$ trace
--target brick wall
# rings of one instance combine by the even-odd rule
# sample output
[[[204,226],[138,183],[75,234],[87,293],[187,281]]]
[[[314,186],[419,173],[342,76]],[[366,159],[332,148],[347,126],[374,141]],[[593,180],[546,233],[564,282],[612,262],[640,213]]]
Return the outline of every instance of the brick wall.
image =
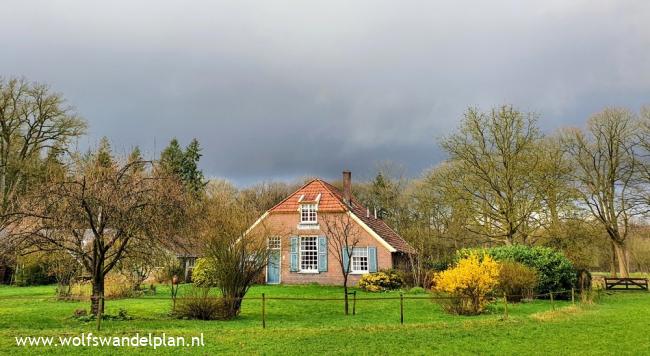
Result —
[[[290,271],[290,236],[318,236],[323,235],[328,236],[325,232],[320,229],[312,229],[308,230],[298,229],[299,219],[299,215],[296,211],[295,213],[273,213],[268,215],[263,224],[267,229],[276,235],[281,237],[281,283],[286,284],[300,284],[317,283],[327,285],[335,285],[342,284],[343,280],[340,263],[337,258],[332,252],[331,247],[328,252],[328,271],[317,273],[302,273]],[[359,226],[356,230],[358,233],[359,242],[357,247],[367,247],[372,246],[376,247],[377,253],[377,266],[378,270],[392,268],[393,265],[391,252],[383,245],[373,237],[369,233]],[[361,276],[349,274],[349,286],[355,285]],[[328,237],[328,244],[332,241]]]

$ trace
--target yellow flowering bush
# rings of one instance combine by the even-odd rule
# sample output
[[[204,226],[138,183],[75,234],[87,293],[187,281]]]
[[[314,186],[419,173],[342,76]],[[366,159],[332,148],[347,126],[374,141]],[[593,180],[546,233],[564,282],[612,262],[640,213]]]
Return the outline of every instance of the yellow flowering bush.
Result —
[[[371,292],[379,292],[398,289],[402,286],[403,282],[401,276],[394,271],[387,270],[385,271],[381,271],[374,273],[365,275],[361,277],[358,283],[359,288],[366,291]]]
[[[448,303],[443,303],[443,307],[449,312],[457,314],[468,315],[477,315],[484,311],[485,306],[488,304],[487,295],[495,289],[499,284],[500,265],[488,255],[480,255],[472,252],[469,256],[458,261],[456,265],[449,269],[436,274],[433,281],[433,287],[436,291],[444,293],[451,297]]]

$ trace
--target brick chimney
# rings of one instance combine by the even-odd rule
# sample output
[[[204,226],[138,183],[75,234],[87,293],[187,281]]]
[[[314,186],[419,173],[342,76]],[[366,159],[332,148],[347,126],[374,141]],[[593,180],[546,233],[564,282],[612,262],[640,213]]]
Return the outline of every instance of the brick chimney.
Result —
[[[343,195],[345,202],[349,205],[351,205],[351,200],[352,196],[351,189],[351,172],[349,171],[343,171]]]

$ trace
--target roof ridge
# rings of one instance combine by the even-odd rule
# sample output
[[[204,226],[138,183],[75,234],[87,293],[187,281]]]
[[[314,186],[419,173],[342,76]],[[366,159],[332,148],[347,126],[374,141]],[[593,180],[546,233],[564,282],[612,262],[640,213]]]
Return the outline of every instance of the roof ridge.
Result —
[[[296,190],[281,201],[276,204],[272,207],[267,210],[266,212],[270,212],[271,211],[288,200],[297,193],[304,188],[313,182],[319,180],[318,178],[313,178],[315,179],[312,179]]]
[[[348,209],[347,204],[345,204],[344,200],[342,200],[340,196],[339,196],[341,192],[335,187],[329,183],[319,178],[318,178],[314,180],[318,182],[335,197],[345,210],[346,209],[350,210]]]
[[[328,190],[336,195],[337,199],[342,203],[347,206],[348,204],[345,203],[343,195],[343,192],[338,188],[332,184],[323,180],[317,179],[321,182],[324,183],[324,184]],[[351,198],[352,202],[362,208],[366,208],[367,210],[367,207],[363,204],[352,194],[351,193]]]
[[[348,205],[345,201],[343,196],[343,192],[335,186],[328,182],[319,179],[319,182],[336,197],[339,202],[347,209],[351,211],[352,211]],[[354,200],[359,206],[358,202],[355,198],[351,196],[351,199],[355,199]]]

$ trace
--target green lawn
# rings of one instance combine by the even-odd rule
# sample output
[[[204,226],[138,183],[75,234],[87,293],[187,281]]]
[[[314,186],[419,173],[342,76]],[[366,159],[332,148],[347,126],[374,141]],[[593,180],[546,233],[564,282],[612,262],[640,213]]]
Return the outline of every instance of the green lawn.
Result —
[[[343,316],[341,301],[267,301],[267,329],[261,329],[261,302],[257,300],[245,301],[241,316],[233,321],[191,321],[174,319],[168,316],[171,304],[168,300],[140,299],[126,299],[107,302],[107,314],[117,314],[119,308],[125,308],[135,319],[130,321],[104,321],[101,332],[97,333],[93,322],[83,323],[71,317],[75,309],[88,307],[87,302],[61,302],[52,300],[54,286],[20,288],[0,286],[0,354],[80,353],[91,354],[150,353],[152,348],[74,347],[70,346],[48,347],[17,347],[14,336],[74,336],[91,331],[96,335],[129,336],[151,333],[190,337],[204,333],[205,347],[159,348],[157,354],[213,354],[217,353],[276,354],[334,353],[357,354],[477,354],[650,354],[648,323],[650,319],[650,294],[639,292],[622,292],[604,295],[597,305],[572,307],[570,302],[556,302],[556,311],[552,313],[549,301],[538,301],[509,307],[510,318],[503,322],[501,306],[493,306],[488,314],[476,317],[451,316],[442,312],[438,305],[428,300],[405,300],[405,325],[399,324],[399,300],[373,301],[358,301],[356,316]],[[258,297],[263,293],[270,297],[340,297],[341,288],[320,286],[255,286],[248,295]],[[398,296],[398,293],[368,294],[360,292],[359,297]],[[167,289],[159,287],[157,298],[169,296]]]

